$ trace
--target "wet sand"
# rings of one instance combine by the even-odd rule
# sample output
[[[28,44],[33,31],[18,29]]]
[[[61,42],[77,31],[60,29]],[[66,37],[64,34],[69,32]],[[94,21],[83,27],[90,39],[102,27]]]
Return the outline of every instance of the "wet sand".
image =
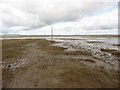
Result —
[[[51,41],[43,39],[20,39],[22,40],[16,39],[18,40],[2,40],[2,46],[3,44],[2,51],[3,55],[2,56],[2,75],[3,77],[2,84],[4,88],[114,88],[118,87],[118,73],[117,69],[113,68],[116,66],[114,64],[112,65],[100,59],[95,57],[89,53],[82,50],[76,51],[70,51],[69,52],[68,47],[64,47],[56,46],[55,45],[61,43],[56,41]]]

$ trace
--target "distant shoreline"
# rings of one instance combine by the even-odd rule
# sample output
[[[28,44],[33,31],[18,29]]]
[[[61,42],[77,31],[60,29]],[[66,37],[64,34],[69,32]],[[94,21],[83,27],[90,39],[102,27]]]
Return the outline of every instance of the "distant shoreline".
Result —
[[[53,37],[69,37],[73,36],[73,37],[77,36],[80,37],[78,36],[87,37],[120,37],[120,35],[53,35]],[[23,37],[51,37],[51,35],[1,35],[0,37],[3,38],[10,38]]]

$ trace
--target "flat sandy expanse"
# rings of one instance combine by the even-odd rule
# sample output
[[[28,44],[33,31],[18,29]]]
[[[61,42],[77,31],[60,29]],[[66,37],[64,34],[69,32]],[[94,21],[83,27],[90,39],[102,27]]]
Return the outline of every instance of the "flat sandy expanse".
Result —
[[[102,63],[104,62],[101,60],[99,60],[88,53],[86,53],[82,51],[73,51],[75,52],[66,51],[66,48],[63,47],[53,46],[53,44],[57,44],[59,42],[52,42],[47,40],[41,39],[27,39],[22,40],[2,40],[2,46],[3,44],[2,51],[2,79],[2,84],[4,88],[79,88],[113,88],[118,87],[118,76],[117,71],[112,68],[111,69],[107,69],[103,66],[98,65],[98,63]],[[104,63],[105,66],[105,64],[110,67],[114,67],[113,65],[109,65],[106,63]]]

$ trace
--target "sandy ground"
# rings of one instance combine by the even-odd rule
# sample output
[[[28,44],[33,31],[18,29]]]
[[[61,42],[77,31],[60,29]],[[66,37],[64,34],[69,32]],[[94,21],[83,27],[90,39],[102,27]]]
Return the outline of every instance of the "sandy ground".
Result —
[[[6,67],[9,69],[9,70],[2,74],[3,78],[3,87],[6,88],[113,88],[118,87],[118,76],[117,71],[111,69],[111,70],[104,68],[104,66],[100,66],[96,64],[98,60],[90,55],[82,53],[83,52],[65,52],[65,48],[57,47],[51,45],[56,43],[58,42],[52,42],[45,40],[41,40],[43,39],[39,40],[33,40],[33,41],[23,45],[22,46],[21,48],[24,47],[24,53],[22,54],[20,54],[14,57],[5,58],[3,54],[3,62],[7,63],[8,64],[12,63],[19,62],[19,60],[24,60],[23,64],[19,63],[21,64],[16,68],[11,68],[11,66]],[[7,75],[12,74],[12,76],[6,76],[5,77],[6,73]],[[8,50],[10,49],[5,47],[5,51],[6,49]],[[3,69],[4,72],[7,69]],[[93,66],[95,67],[90,67]]]

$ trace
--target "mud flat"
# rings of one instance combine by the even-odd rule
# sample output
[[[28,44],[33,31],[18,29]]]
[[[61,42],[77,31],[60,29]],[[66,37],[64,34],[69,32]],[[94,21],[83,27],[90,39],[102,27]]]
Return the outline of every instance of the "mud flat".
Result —
[[[68,40],[62,40],[54,39],[54,41],[47,40],[43,39],[13,39],[15,40],[9,39],[11,40],[2,40],[2,46],[3,44],[2,51],[3,55],[2,56],[2,82],[3,88],[114,88],[118,87],[118,56],[114,55],[112,51],[107,51],[100,48],[102,48],[107,49],[105,48],[109,46],[103,45],[106,43],[83,43],[78,40],[79,39],[73,40],[74,39]],[[109,47],[115,50],[117,50],[117,46],[112,46],[114,45],[110,44]],[[115,53],[119,54],[119,50]]]

